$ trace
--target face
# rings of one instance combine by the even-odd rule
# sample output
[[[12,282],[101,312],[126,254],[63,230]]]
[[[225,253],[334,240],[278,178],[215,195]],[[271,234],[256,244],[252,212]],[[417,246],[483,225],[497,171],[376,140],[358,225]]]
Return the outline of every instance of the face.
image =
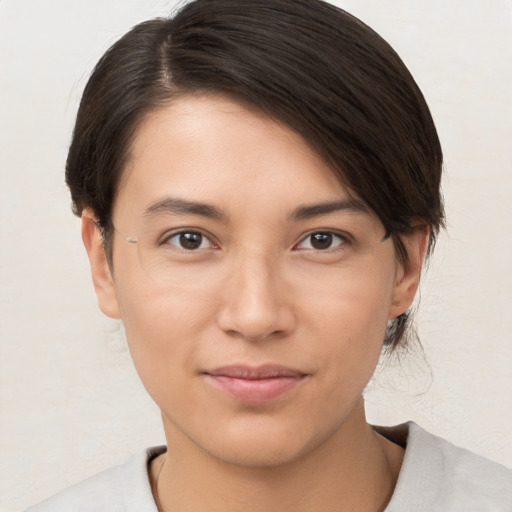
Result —
[[[364,422],[357,404],[378,360],[388,320],[403,312],[412,301],[414,284],[405,286],[408,277],[395,258],[392,240],[386,239],[381,221],[356,197],[351,197],[329,169],[300,136],[262,114],[221,97],[184,97],[148,117],[137,132],[115,202],[112,279],[94,261],[100,255],[88,246],[100,304],[106,314],[122,317],[133,361],[146,388],[161,409],[166,434],[219,459],[246,465],[274,465],[295,459],[315,449],[343,428],[352,417]]]

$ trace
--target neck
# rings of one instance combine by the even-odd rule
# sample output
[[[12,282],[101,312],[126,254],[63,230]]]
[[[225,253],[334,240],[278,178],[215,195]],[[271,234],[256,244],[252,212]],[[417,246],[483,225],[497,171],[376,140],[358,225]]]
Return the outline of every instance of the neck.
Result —
[[[249,467],[228,463],[203,452],[200,448],[178,431],[167,428],[168,452],[155,462],[151,469],[154,485],[154,492],[160,512],[191,512],[208,510],[212,512],[261,512],[275,509],[278,503],[280,512],[302,512],[314,510],[376,512],[384,510],[393,492],[403,456],[403,450],[380,436],[366,423],[362,401],[346,421],[326,442],[298,458],[285,464],[272,467]]]

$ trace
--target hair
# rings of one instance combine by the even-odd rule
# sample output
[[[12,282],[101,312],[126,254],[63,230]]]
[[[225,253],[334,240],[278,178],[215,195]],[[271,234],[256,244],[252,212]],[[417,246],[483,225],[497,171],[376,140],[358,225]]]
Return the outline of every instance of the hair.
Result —
[[[402,236],[410,232],[419,219],[430,227],[429,255],[444,221],[443,204],[440,189],[442,153],[434,123],[422,93],[407,68],[393,49],[374,31],[352,15],[322,0],[195,0],[184,5],[174,16],[150,20],[136,25],[107,51],[97,64],[84,90],[66,163],[66,180],[72,195],[74,213],[79,216],[86,207],[93,212],[102,232],[107,252],[112,231],[111,213],[121,175],[137,128],[146,115],[184,94],[219,93],[256,108],[293,129],[322,157],[342,184],[359,197],[377,214],[394,244],[397,257],[405,266],[408,260]],[[394,350],[405,337],[410,319],[408,311],[391,322],[386,335],[385,346]]]

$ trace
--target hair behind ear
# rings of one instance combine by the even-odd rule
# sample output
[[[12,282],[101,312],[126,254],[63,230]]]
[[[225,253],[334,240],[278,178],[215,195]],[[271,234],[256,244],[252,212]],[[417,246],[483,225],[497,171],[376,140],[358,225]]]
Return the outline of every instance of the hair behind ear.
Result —
[[[396,256],[399,262],[401,269],[394,291],[392,307],[384,345],[392,350],[396,348],[400,342],[405,343],[408,330],[412,336],[415,332],[411,325],[412,321],[412,315],[409,309],[413,302],[418,288],[423,266],[430,243],[430,229],[428,225],[423,223],[418,223],[412,227],[410,233],[399,236],[399,241],[394,237]]]

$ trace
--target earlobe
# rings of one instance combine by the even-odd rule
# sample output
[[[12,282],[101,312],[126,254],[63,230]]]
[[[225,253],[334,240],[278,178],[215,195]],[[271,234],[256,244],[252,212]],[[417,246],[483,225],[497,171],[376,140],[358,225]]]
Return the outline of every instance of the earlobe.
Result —
[[[398,278],[394,289],[392,305],[390,311],[389,320],[394,319],[406,311],[411,306],[417,291],[424,261],[429,242],[430,228],[426,225],[419,225],[414,228],[412,233],[401,237],[408,255],[408,261],[406,265],[402,267],[398,274]]]
[[[82,215],[82,239],[88,255],[93,282],[99,306],[103,313],[112,318],[120,318],[120,313],[114,284],[110,268],[102,241],[100,230],[91,211],[85,209]]]

